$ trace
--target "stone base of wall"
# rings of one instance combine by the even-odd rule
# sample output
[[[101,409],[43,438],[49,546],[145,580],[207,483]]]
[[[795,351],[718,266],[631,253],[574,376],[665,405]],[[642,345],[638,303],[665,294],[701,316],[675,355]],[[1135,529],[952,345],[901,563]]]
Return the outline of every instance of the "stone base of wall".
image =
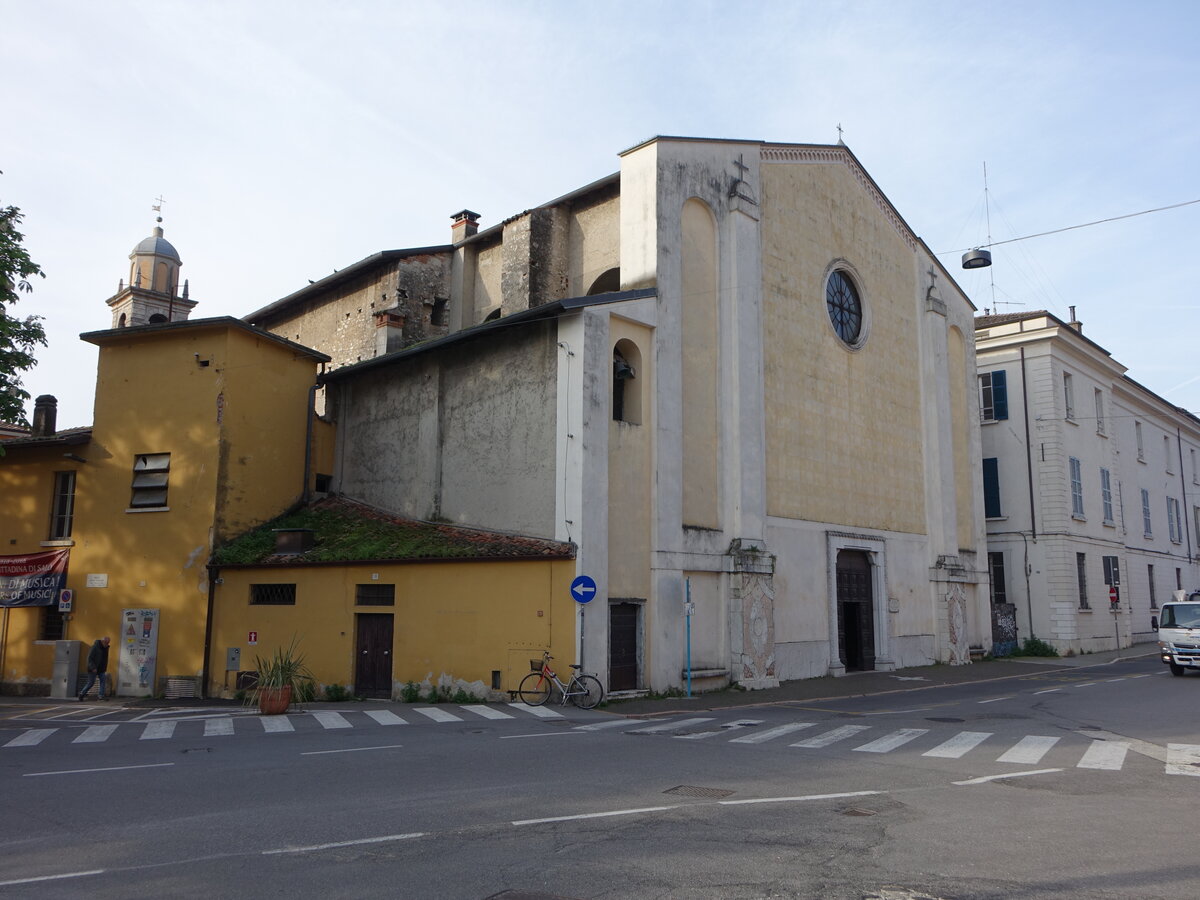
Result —
[[[32,697],[50,697],[51,685],[47,682],[0,682],[0,695]]]

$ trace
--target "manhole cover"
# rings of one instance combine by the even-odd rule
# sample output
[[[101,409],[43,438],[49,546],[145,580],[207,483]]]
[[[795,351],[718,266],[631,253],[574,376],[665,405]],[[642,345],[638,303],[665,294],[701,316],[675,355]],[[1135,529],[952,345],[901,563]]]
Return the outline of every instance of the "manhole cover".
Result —
[[[668,794],[679,795],[700,798],[722,798],[732,795],[735,791],[712,788],[682,785],[664,791],[663,793]]]

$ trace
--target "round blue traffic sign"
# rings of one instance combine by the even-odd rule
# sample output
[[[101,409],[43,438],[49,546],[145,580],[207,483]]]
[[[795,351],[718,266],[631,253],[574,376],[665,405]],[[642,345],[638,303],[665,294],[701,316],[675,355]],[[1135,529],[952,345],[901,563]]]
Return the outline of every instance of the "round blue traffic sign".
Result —
[[[580,575],[573,580],[570,590],[573,598],[578,603],[585,604],[591,601],[596,594],[597,588],[594,579],[586,575]]]

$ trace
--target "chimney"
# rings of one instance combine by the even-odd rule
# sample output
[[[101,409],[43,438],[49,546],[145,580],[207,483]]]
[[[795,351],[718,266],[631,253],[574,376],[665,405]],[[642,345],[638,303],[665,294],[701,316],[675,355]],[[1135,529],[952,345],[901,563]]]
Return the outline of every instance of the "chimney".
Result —
[[[1068,325],[1082,335],[1082,322],[1078,321],[1076,317],[1076,307],[1072,305],[1069,306],[1070,318]]]
[[[452,243],[456,244],[478,233],[478,224],[479,214],[469,210],[465,209],[452,215]]]
[[[52,395],[41,395],[36,398],[33,419],[31,437],[51,437],[55,435],[56,429],[57,399]]]

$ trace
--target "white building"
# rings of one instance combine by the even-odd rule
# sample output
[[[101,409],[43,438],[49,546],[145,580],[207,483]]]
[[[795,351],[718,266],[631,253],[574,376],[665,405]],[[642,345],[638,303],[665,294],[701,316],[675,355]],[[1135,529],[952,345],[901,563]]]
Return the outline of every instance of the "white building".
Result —
[[[989,564],[994,612],[1014,615],[1019,638],[1038,637],[1065,653],[1086,653],[1153,639],[1155,610],[1176,591],[1200,586],[1196,544],[1200,521],[1200,420],[1126,376],[1124,367],[1104,349],[1084,336],[1079,321],[1064,322],[1045,311],[982,316],[976,322]]]

